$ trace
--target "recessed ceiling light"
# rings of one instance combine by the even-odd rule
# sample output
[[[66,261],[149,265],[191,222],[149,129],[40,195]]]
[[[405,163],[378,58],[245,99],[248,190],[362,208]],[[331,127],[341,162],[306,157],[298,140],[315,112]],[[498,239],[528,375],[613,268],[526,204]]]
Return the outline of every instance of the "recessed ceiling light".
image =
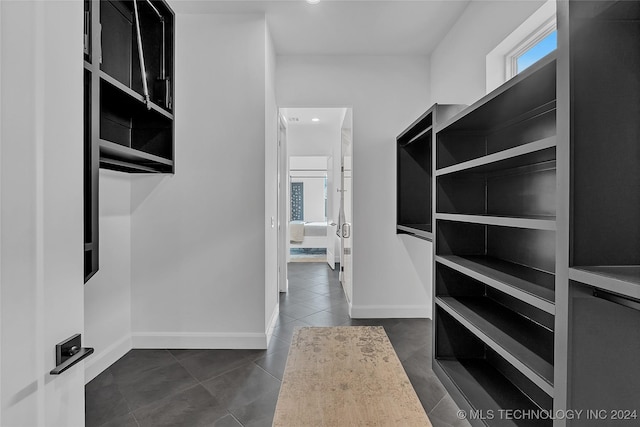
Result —
[[[312,118],[311,120],[314,122],[319,122],[319,118]]]
[[[305,0],[308,2],[306,3],[313,4],[317,4],[321,1],[319,0]]]

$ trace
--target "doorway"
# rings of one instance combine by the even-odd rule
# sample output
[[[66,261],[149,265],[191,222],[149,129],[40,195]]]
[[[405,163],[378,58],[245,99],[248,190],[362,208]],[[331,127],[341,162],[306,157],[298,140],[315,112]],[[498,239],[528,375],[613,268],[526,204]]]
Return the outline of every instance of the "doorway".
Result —
[[[352,294],[352,251],[353,245],[352,202],[353,194],[351,182],[352,170],[352,108],[280,108],[280,148],[278,171],[280,177],[278,197],[279,223],[284,225],[278,229],[279,287],[280,292],[287,292],[289,264],[297,263],[323,263],[331,269],[338,272],[346,299],[350,305]]]

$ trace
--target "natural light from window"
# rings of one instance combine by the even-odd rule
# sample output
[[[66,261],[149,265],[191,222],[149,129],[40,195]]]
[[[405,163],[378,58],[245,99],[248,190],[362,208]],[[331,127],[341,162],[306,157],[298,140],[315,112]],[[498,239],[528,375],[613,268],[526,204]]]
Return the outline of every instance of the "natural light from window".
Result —
[[[530,48],[516,58],[516,74],[521,72],[557,48],[557,30],[554,30]]]

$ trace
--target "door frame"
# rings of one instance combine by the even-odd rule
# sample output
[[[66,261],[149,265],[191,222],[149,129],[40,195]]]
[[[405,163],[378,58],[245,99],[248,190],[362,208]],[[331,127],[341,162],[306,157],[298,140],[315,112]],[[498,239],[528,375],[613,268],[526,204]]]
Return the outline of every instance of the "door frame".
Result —
[[[309,108],[346,108],[353,116],[354,105],[327,105],[310,103],[305,105],[278,105],[278,159],[276,167],[282,177],[286,175],[286,179],[280,179],[277,205],[278,207],[278,219],[280,222],[278,229],[278,258],[278,287],[281,292],[288,292],[287,266],[289,249],[288,234],[289,196],[289,179],[288,174],[289,170],[286,132],[287,128],[287,122],[283,115],[282,110],[290,108],[298,109]],[[351,142],[353,145],[353,128],[351,131]],[[353,234],[351,237],[351,245],[353,248]],[[284,138],[282,138],[281,131],[284,130]],[[349,302],[349,312],[351,309],[351,302]],[[353,280],[351,284],[353,286]]]
[[[278,190],[277,199],[277,240],[278,288],[279,292],[288,292],[288,286],[287,267],[289,246],[288,243],[288,206],[287,201],[289,197],[288,159],[287,140],[287,122],[278,107],[278,137],[277,160]]]

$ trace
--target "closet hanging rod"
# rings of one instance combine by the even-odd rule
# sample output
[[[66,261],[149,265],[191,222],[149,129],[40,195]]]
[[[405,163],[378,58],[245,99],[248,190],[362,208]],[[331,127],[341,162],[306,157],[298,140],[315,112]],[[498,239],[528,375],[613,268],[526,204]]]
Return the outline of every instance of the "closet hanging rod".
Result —
[[[593,296],[630,308],[635,310],[640,311],[640,301],[630,297],[627,297],[608,292],[600,289],[593,289]]]
[[[146,1],[149,5],[154,11],[159,18],[163,21],[164,21],[164,17],[162,15],[158,10],[152,3],[151,0],[146,0]]]

